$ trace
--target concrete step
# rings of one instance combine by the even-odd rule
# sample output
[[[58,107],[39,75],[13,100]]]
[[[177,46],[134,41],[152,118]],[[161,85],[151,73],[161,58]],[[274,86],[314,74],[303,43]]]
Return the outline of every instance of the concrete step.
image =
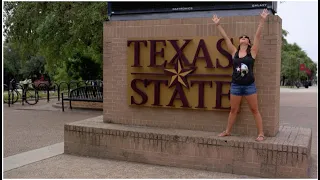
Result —
[[[309,173],[311,157],[311,129],[305,128],[285,126],[281,126],[278,134],[274,137],[267,137],[265,141],[261,142],[256,142],[255,137],[243,136],[238,136],[218,137],[218,132],[209,132],[178,129],[167,129],[152,127],[131,126],[116,124],[104,123],[102,116],[71,123],[65,125],[65,153],[91,157],[106,158],[144,163],[205,170],[228,173],[239,174],[260,177],[285,178],[299,177],[304,178],[309,177]]]

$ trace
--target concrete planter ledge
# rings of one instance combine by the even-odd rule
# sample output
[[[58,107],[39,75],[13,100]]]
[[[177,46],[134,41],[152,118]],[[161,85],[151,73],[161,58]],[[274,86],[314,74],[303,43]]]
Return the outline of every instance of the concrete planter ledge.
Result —
[[[97,117],[71,123],[65,125],[65,153],[86,156],[138,162],[170,166],[198,169],[229,173],[240,174],[259,177],[288,178],[307,178],[309,175],[310,153],[311,147],[311,129],[298,127],[280,126],[278,134],[274,137],[266,137],[266,140],[262,142],[256,142],[254,136],[243,136],[237,135],[225,137],[218,137],[218,132],[208,132],[202,131],[160,128],[104,123],[102,115]]]

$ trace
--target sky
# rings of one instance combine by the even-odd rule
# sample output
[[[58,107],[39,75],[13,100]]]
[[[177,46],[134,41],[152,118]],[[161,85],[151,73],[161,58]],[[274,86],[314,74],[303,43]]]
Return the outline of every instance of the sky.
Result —
[[[278,10],[277,14],[282,20],[282,28],[288,31],[289,35],[286,38],[289,43],[297,43],[308,55],[314,62],[318,62],[318,1],[286,1],[283,3],[278,3]]]

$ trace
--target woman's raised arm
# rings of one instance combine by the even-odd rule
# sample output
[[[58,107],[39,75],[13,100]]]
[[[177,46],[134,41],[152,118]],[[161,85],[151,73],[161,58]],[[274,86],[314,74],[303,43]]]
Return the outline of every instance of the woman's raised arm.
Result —
[[[226,42],[229,52],[233,55],[232,56],[233,58],[235,54],[237,50],[237,49],[232,43],[230,39],[227,35],[226,33],[220,24],[220,18],[216,17],[218,16],[214,14],[212,19],[215,24],[217,27],[220,33]]]
[[[262,31],[264,24],[265,21],[268,15],[269,14],[267,9],[264,9],[260,15],[261,17],[260,22],[257,29],[254,39],[253,45],[251,49],[251,54],[254,59],[255,59],[259,49],[259,45],[261,37]]]

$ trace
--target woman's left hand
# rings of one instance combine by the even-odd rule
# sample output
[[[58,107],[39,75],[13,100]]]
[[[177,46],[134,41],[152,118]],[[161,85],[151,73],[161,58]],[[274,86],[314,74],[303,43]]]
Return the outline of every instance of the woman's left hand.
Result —
[[[260,15],[262,18],[263,19],[265,20],[269,14],[268,10],[266,9],[264,9]]]

